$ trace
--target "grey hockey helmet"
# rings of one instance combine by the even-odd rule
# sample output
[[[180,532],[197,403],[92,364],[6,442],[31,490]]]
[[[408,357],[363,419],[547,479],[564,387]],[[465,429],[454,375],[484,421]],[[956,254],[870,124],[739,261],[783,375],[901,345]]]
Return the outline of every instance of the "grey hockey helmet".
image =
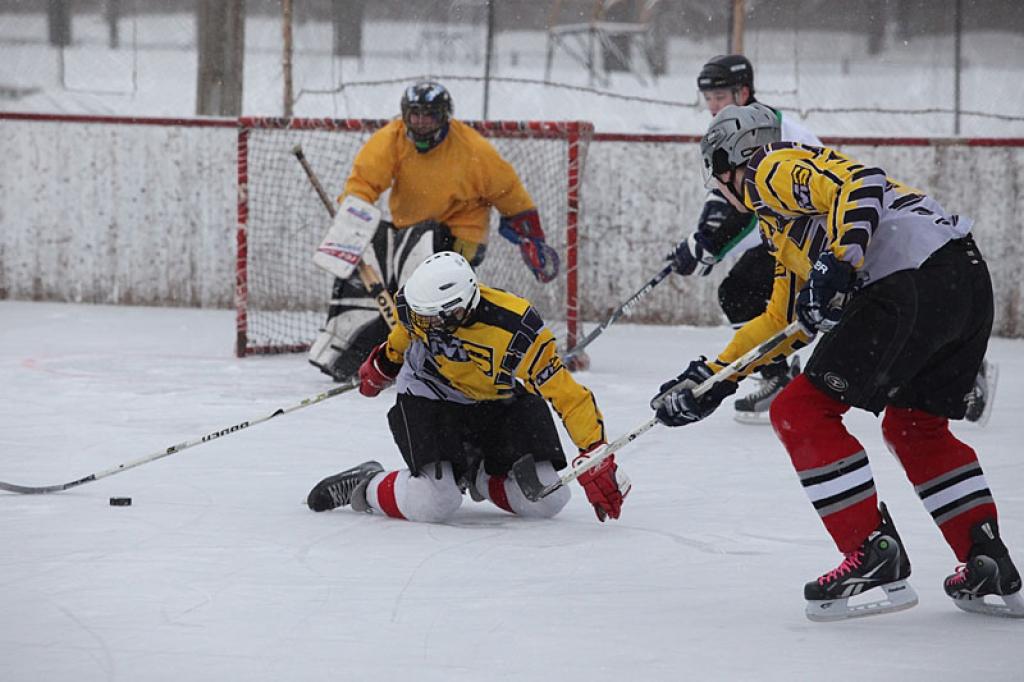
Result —
[[[465,322],[480,301],[480,291],[477,276],[465,258],[456,252],[444,251],[432,255],[417,267],[404,286],[404,296],[408,305],[412,324],[423,332],[440,331],[451,333]]]
[[[781,124],[778,116],[774,110],[760,103],[754,103],[743,106],[730,105],[723,108],[712,120],[707,132],[700,141],[705,180],[747,163],[756,150],[764,146],[781,140]]]

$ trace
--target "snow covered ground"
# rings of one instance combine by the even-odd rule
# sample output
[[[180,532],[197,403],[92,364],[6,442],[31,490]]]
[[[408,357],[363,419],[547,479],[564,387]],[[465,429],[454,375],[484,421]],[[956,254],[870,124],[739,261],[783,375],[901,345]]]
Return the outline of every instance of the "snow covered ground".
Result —
[[[619,460],[636,484],[619,521],[600,525],[578,491],[563,514],[549,522],[527,522],[468,500],[450,525],[419,525],[341,511],[313,515],[302,500],[319,478],[372,457],[393,468],[401,464],[385,424],[391,392],[373,401],[352,393],[65,493],[31,497],[0,492],[0,605],[0,679],[7,680],[390,680],[889,680],[1021,680],[1018,646],[1024,623],[960,613],[941,592],[941,581],[956,562],[883,444],[875,417],[854,413],[847,422],[869,451],[880,496],[888,502],[911,554],[921,605],[905,613],[828,625],[813,624],[803,617],[802,583],[837,564],[838,556],[800,489],[784,451],[769,428],[736,425],[728,405],[706,422],[686,429],[656,428],[622,452]],[[239,359],[232,356],[233,313],[226,311],[114,307],[0,301],[0,480],[30,485],[60,484],[290,405],[330,386],[300,355]],[[647,420],[650,393],[696,354],[716,351],[730,334],[726,328],[644,327],[619,324],[592,345],[593,370],[579,376],[595,390],[613,437]],[[977,448],[1001,510],[1005,539],[1024,563],[1024,469],[1019,461],[1024,407],[1024,341],[994,339],[989,356],[1002,368],[998,400],[987,428],[959,424],[956,431]],[[110,496],[132,496],[131,507],[109,507]]]

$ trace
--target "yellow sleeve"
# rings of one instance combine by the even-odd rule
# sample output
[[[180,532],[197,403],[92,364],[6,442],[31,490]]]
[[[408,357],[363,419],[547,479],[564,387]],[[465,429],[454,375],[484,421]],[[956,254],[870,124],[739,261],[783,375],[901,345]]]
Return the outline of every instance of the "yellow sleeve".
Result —
[[[411,337],[408,331],[403,324],[397,324],[390,331],[385,347],[385,354],[388,360],[395,364],[404,364],[404,356],[411,343]]]
[[[397,163],[397,146],[394,139],[399,129],[395,121],[374,133],[357,154],[340,199],[349,194],[356,196],[372,204],[376,203],[382,193],[388,189],[392,184]]]
[[[482,198],[492,205],[504,216],[512,216],[536,207],[535,204],[512,165],[502,157],[489,141],[478,136],[476,154],[480,162]]]
[[[761,343],[783,330],[795,317],[796,294],[803,285],[804,281],[791,271],[787,270],[782,264],[776,263],[772,294],[765,311],[742,326],[735,334],[727,346],[709,366],[717,372]],[[807,345],[812,338],[800,332],[779,346],[774,353],[759,360],[736,378],[737,381],[778,358],[786,356]]]
[[[519,365],[517,376],[529,391],[547,399],[561,419],[574,444],[582,451],[606,440],[603,417],[592,392],[577,382],[563,364],[556,348],[556,342],[550,330],[545,327],[538,335]]]
[[[828,230],[828,248],[840,259],[848,262],[857,268],[861,267],[870,238],[877,229],[888,180],[883,170],[864,166],[827,147],[803,147],[797,143],[776,143],[765,148],[753,156],[747,170],[753,174],[752,182],[745,183],[749,198],[759,214],[765,209],[784,217],[819,215],[825,216]]]

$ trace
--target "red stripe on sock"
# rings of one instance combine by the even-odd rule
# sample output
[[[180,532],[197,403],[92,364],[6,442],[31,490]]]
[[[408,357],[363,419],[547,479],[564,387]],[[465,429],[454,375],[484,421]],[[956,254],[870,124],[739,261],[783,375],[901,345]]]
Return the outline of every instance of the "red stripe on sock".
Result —
[[[395,485],[399,472],[393,471],[386,475],[382,481],[378,484],[377,491],[377,497],[378,503],[381,509],[387,516],[402,519],[406,518],[401,512],[398,507],[395,494]]]
[[[917,486],[962,467],[978,463],[977,453],[970,446],[956,438],[949,430],[947,418],[911,408],[896,408],[891,406],[886,409],[882,425],[885,440],[902,464],[908,478],[913,485]],[[972,544],[969,528],[986,519],[998,520],[995,503],[983,503],[946,520],[939,527],[945,539],[960,561],[966,561]]]
[[[843,416],[851,407],[836,400],[813,385],[804,374],[799,374],[773,401],[770,408],[771,422],[788,453],[795,469],[798,473],[831,465],[864,449],[849,432],[843,422]],[[876,495],[872,494],[868,498],[823,517],[823,523],[841,552],[846,553],[858,548],[866,537],[877,527],[880,521]]]
[[[506,492],[505,487],[506,476],[491,476],[488,483],[489,497],[493,504],[510,513],[514,513],[509,503]]]

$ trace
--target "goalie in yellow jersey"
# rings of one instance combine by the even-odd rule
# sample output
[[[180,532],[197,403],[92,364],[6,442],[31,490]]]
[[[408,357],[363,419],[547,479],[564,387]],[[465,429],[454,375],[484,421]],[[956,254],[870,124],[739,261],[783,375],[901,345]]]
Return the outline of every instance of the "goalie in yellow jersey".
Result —
[[[395,299],[400,324],[371,353],[359,370],[361,394],[372,397],[397,380],[398,398],[388,414],[389,425],[407,468],[389,471],[373,460],[320,481],[308,495],[308,506],[316,512],[349,505],[356,511],[382,513],[390,517],[425,522],[444,522],[460,507],[465,490],[476,501],[488,500],[505,511],[527,517],[553,518],[567,503],[571,494],[566,486],[535,502],[528,500],[509,473],[514,462],[530,454],[539,480],[545,485],[556,482],[567,463],[547,402],[551,403],[579,452],[574,461],[588,457],[606,442],[603,418],[592,392],[575,381],[558,356],[554,336],[528,301],[518,296],[479,284],[470,264],[458,253],[441,251],[419,265]],[[623,500],[630,490],[629,480],[617,467],[613,455],[578,478],[599,519],[618,518]]]
[[[525,264],[539,281],[546,283],[556,278],[560,266],[558,253],[547,244],[537,207],[510,163],[477,130],[453,117],[454,109],[451,93],[438,82],[420,82],[405,89],[401,99],[401,116],[374,133],[357,154],[339,201],[350,195],[374,205],[388,189],[391,221],[382,221],[363,253],[363,260],[377,270],[392,293],[408,278],[411,268],[432,253],[447,250],[459,252],[475,267],[485,259],[491,210],[495,209],[501,214],[499,233],[518,246]],[[371,349],[384,339],[388,329],[358,276],[336,280],[326,323],[309,352],[309,362],[341,382],[352,376]]]
[[[947,212],[936,200],[886,176],[885,172],[826,147],[780,142],[777,116],[764,105],[728,106],[717,114],[700,144],[707,176],[739,210],[756,214],[762,238],[778,264],[768,310],[744,325],[715,360],[697,359],[662,391],[682,381],[656,408],[660,421],[677,427],[705,419],[735,387],[725,380],[697,398],[690,389],[797,318],[802,329],[781,352],[788,353],[817,334],[822,334],[803,373],[787,384],[770,405],[770,419],[816,512],[844,558],[840,565],[804,586],[807,617],[820,621],[878,614],[913,607],[918,597],[907,581],[912,567],[886,506],[879,503],[866,450],[842,423],[851,406],[882,415],[881,434],[961,565],[943,584],[944,591],[963,609],[1003,616],[1024,617],[1021,578],[999,533],[996,505],[975,451],[949,431],[949,419],[963,419],[975,378],[985,354],[993,321],[993,293],[987,265],[971,234],[973,220]],[[847,600],[873,589],[882,598],[852,606]]]

